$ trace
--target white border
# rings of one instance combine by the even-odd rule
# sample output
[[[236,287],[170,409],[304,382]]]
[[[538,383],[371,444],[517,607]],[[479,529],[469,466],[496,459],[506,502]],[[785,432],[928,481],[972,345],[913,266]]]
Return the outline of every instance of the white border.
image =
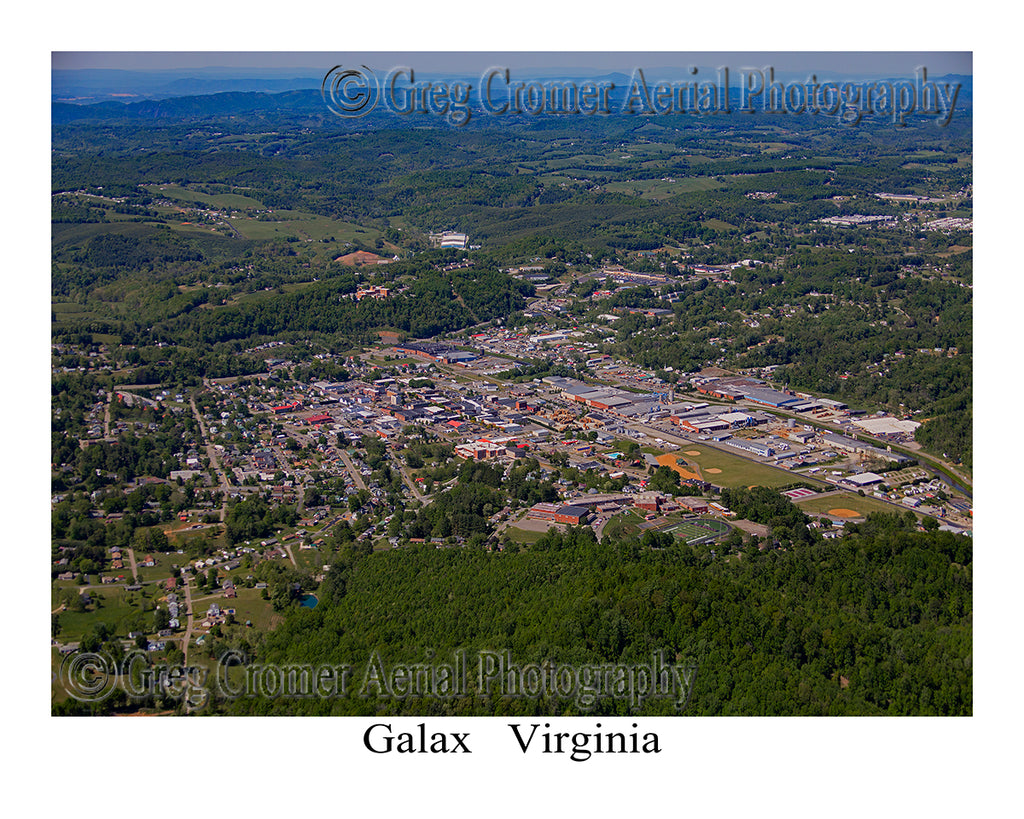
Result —
[[[347,812],[374,806],[388,816],[402,808],[427,815],[473,812],[548,815],[553,805],[571,811],[663,808],[674,811],[711,810],[733,816],[744,809],[767,815],[877,814],[991,815],[1012,780],[1013,751],[998,742],[1018,712],[1009,685],[1019,679],[1015,645],[1007,639],[1009,581],[1018,565],[1016,538],[995,517],[1012,515],[1015,507],[998,487],[989,424],[995,420],[986,400],[1013,399],[1012,347],[1004,348],[1000,327],[1011,327],[1017,287],[1014,255],[998,241],[1014,233],[996,195],[1017,163],[1013,71],[1008,59],[1019,47],[991,33],[960,4],[900,7],[888,2],[790,9],[778,4],[715,4],[711,9],[639,7],[561,8],[548,3],[423,5],[363,8],[185,4],[154,6],[141,20],[138,3],[50,6],[27,28],[44,41],[5,55],[6,77],[17,86],[6,127],[19,133],[6,158],[14,170],[5,200],[9,245],[16,245],[5,324],[18,388],[8,392],[4,429],[20,440],[7,464],[4,488],[11,516],[27,511],[29,524],[8,547],[11,554],[30,554],[28,571],[9,557],[8,591],[36,572],[48,517],[48,478],[36,463],[48,437],[48,302],[47,275],[48,223],[49,52],[55,50],[342,50],[355,41],[368,50],[641,50],[744,51],[783,50],[974,50],[975,58],[977,233],[977,395],[978,544],[975,715],[972,719],[906,720],[681,719],[656,721],[667,750],[656,759],[607,757],[584,763],[526,757],[503,741],[504,724],[494,720],[469,721],[495,751],[463,760],[375,759],[361,752],[359,720],[52,720],[40,676],[42,635],[34,616],[25,629],[18,614],[39,608],[37,595],[4,603],[6,632],[13,640],[5,692],[12,713],[15,792],[75,811],[87,804],[116,816],[131,812],[256,811],[258,816],[276,810]],[[20,502],[26,470],[30,488],[45,486],[43,501]]]

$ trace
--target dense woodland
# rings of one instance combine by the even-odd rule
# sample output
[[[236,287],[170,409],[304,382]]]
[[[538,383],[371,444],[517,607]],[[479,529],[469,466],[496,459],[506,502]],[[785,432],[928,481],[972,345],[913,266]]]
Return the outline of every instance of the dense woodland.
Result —
[[[901,517],[873,517],[843,539],[760,553],[755,546],[730,562],[715,561],[684,546],[645,548],[636,540],[597,544],[589,530],[549,534],[528,551],[496,554],[479,550],[422,548],[342,559],[331,568],[316,610],[295,609],[262,645],[247,646],[251,662],[353,664],[360,675],[374,650],[387,664],[424,662],[426,655],[448,658],[459,647],[470,653],[506,647],[518,663],[644,663],[654,651],[669,650],[700,665],[687,714],[967,714],[971,712],[971,542],[947,533],[908,532]],[[581,713],[574,703],[496,697],[445,701],[353,696],[344,700],[262,701],[248,698],[219,704],[227,713],[486,713],[490,714]],[[609,697],[596,705],[596,713],[630,713],[621,700]],[[673,713],[673,703],[651,699],[640,713]]]

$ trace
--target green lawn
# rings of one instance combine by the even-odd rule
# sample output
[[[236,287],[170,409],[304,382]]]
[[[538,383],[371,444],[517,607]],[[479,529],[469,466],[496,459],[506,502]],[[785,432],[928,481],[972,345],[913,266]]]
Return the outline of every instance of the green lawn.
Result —
[[[187,203],[198,204],[212,208],[228,208],[232,209],[263,208],[263,204],[258,200],[243,195],[230,193],[211,195],[205,194],[174,185],[163,186],[151,185],[148,188],[153,195],[182,201]]]
[[[247,239],[266,239],[294,237],[315,240],[330,239],[337,243],[360,240],[364,243],[372,243],[383,235],[376,229],[361,227],[352,223],[297,211],[276,211],[272,214],[273,222],[248,218],[238,218],[230,220],[230,224]]]
[[[644,179],[610,182],[605,187],[608,191],[638,195],[646,199],[656,200],[665,199],[679,194],[716,189],[724,186],[712,178],[704,177],[681,178],[673,176],[671,181],[664,181],[660,179]]]
[[[527,545],[535,543],[545,535],[547,531],[537,531],[520,529],[512,524],[504,530],[503,534],[507,534],[512,541],[516,543]]]
[[[308,572],[312,574],[318,574],[322,573],[324,565],[328,563],[331,559],[329,553],[322,551],[318,548],[310,549],[300,549],[298,545],[298,541],[292,541],[292,553],[294,554],[299,570]]]
[[[155,567],[145,567],[140,565],[147,555],[136,552],[136,562],[139,581],[144,583],[154,581],[165,580],[171,576],[171,568],[175,563],[179,566],[185,565],[188,561],[188,555],[179,555],[174,552],[170,553],[151,553],[156,563]]]
[[[664,530],[672,533],[688,542],[711,536],[720,536],[728,533],[731,527],[719,520],[710,518],[701,518],[698,522],[683,521]]]
[[[281,619],[281,615],[273,611],[270,601],[261,599],[261,589],[238,588],[236,599],[225,598],[221,595],[204,601],[201,607],[197,604],[195,607],[197,615],[205,613],[211,602],[216,602],[224,610],[231,608],[235,609],[236,625],[231,628],[248,632],[255,630],[269,630]],[[247,620],[251,620],[253,624],[252,630],[244,625]]]
[[[85,612],[67,610],[59,613],[61,629],[58,638],[61,642],[75,642],[94,629],[100,622],[112,628],[117,637],[127,638],[128,632],[134,630],[151,631],[153,626],[153,611],[142,612],[143,602],[153,605],[148,591],[126,592],[121,585],[113,585],[108,588],[90,588],[88,592],[93,601]],[[51,596],[51,609],[57,608],[59,595],[55,589]],[[78,587],[70,586],[76,593]]]
[[[616,515],[609,520],[605,526],[602,533],[602,537],[608,537],[614,540],[619,538],[637,534],[640,530],[639,524],[643,521],[643,516],[634,511],[630,511],[626,513]]]
[[[684,443],[673,453],[688,461],[696,462],[704,479],[714,485],[732,488],[758,485],[771,487],[784,486],[801,481],[825,486],[822,482],[813,480],[809,476],[799,475],[762,464],[698,443]],[[689,452],[698,452],[698,455],[690,455]],[[719,472],[711,472],[712,469],[722,470]]]
[[[871,512],[900,513],[904,510],[873,497],[866,496],[862,497],[855,492],[844,492],[822,498],[814,497],[793,501],[801,510],[810,515],[826,515],[832,509],[848,509],[866,515]]]

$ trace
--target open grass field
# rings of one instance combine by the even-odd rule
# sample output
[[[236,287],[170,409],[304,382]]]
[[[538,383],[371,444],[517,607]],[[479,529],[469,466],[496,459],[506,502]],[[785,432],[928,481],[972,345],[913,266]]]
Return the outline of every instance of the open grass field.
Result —
[[[640,524],[644,522],[643,516],[634,511],[630,511],[626,513],[616,515],[609,520],[605,526],[603,532],[604,537],[618,538],[636,534],[641,531]]]
[[[270,601],[261,599],[261,590],[256,589],[238,588],[236,599],[223,599],[219,604],[222,609],[235,608],[235,618],[240,628],[245,628],[244,624],[247,620],[252,622],[254,629],[265,630],[271,629],[282,619],[282,615],[274,611]]]
[[[555,158],[549,158],[533,161],[519,163],[524,167],[534,170],[539,169],[545,169],[549,171],[561,170],[580,175],[586,175],[587,171],[578,165],[609,167],[618,165],[623,161],[619,159],[620,154],[614,153],[609,155],[593,154],[580,154],[569,157]]]
[[[862,497],[854,492],[844,492],[821,497],[816,497],[805,499],[797,499],[794,503],[807,514],[814,516],[828,515],[832,509],[856,511],[860,516],[865,516],[871,512],[883,512],[887,513],[900,512],[901,510],[894,506],[872,497]]]
[[[702,518],[696,521],[682,521],[664,530],[673,534],[689,543],[695,542],[707,538],[711,539],[727,534],[730,530],[729,525],[720,520],[709,518]]]
[[[197,204],[212,208],[246,209],[250,208],[263,209],[263,203],[256,199],[240,194],[228,193],[213,195],[208,195],[176,185],[149,185],[148,188],[153,195],[181,201],[191,204]]]
[[[257,240],[296,238],[317,241],[326,239],[338,243],[358,240],[371,243],[382,237],[381,232],[375,229],[361,227],[352,223],[297,211],[275,211],[273,221],[250,218],[237,218],[230,220],[230,224],[243,236],[248,239]]]
[[[527,545],[535,543],[546,534],[547,529],[524,529],[520,528],[516,525],[511,525],[504,530],[503,534],[507,534],[512,541],[516,543]],[[530,521],[530,523],[535,523],[538,521]]]
[[[262,240],[295,238],[306,241],[330,241],[338,244],[359,240],[372,243],[383,236],[379,230],[300,211],[279,210],[270,214],[264,213],[258,218],[237,213],[226,221],[243,239]],[[152,186],[148,187],[154,195],[173,200],[185,207],[197,207],[219,210],[243,211],[264,210],[263,202],[240,193],[222,193],[210,195],[176,185]],[[164,207],[154,208],[167,218],[169,226],[181,233],[200,236],[225,231],[223,227],[192,223],[174,208]]]
[[[323,570],[323,566],[329,563],[331,559],[330,554],[317,548],[311,549],[300,549],[297,544],[297,541],[293,541],[292,552],[294,554],[296,562],[300,571],[304,571],[313,574],[320,574]]]
[[[139,581],[143,583],[164,580],[170,577],[172,568],[175,564],[179,566],[185,565],[188,561],[187,555],[172,553],[151,553],[156,565],[152,567],[147,567],[140,565],[147,555],[136,553]]]
[[[528,518],[525,514],[519,520],[510,523],[502,533],[508,534],[514,542],[526,544],[534,543],[538,540],[552,528],[563,532],[568,528],[565,524],[561,524],[551,521]]]
[[[189,545],[197,541],[202,541],[201,549],[214,548],[221,548],[227,545],[222,524],[209,525],[199,529],[192,529],[186,528],[198,524],[188,523],[183,528],[169,530],[167,536],[169,541],[175,549],[181,549],[187,553]],[[187,554],[175,556],[180,560],[182,566],[187,560]]]
[[[704,220],[702,225],[716,230],[735,230],[736,226],[732,224],[716,218]]]
[[[54,317],[54,325],[58,327],[67,324],[75,324],[93,318],[100,318],[101,314],[89,307],[74,303],[66,303],[56,302],[51,305],[51,310]]]
[[[757,485],[772,487],[783,486],[802,480],[812,482],[805,476],[800,476],[712,448],[701,444],[691,445],[687,444],[683,451],[670,453],[672,457],[682,457],[686,462],[698,465],[702,479],[719,486],[730,487],[747,487]]]
[[[666,199],[684,193],[717,189],[725,186],[710,177],[690,177],[686,178],[672,177],[672,181],[657,179],[644,179],[610,182],[605,187],[608,191],[638,195],[646,199],[657,200]]]
[[[703,480],[699,470],[691,469],[685,458],[673,452],[673,453],[658,455],[656,459],[660,465],[668,466],[680,474],[681,478],[688,480]]]
[[[143,598],[143,592],[126,592],[121,585],[101,589],[95,588],[88,589],[88,593],[93,601],[86,612],[78,612],[67,610],[59,613],[60,631],[58,638],[62,643],[79,641],[82,637],[91,632],[100,622],[112,628],[116,636],[126,639],[129,631],[136,630],[150,631],[153,625],[153,612],[141,612],[139,603]],[[53,594],[51,602],[53,610],[58,607],[57,594]]]

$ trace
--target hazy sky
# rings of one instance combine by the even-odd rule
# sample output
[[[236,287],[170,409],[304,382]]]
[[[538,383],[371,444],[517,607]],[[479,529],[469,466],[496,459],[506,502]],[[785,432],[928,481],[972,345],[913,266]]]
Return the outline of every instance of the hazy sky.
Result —
[[[792,51],[702,52],[698,51],[658,52],[627,51],[619,52],[508,52],[213,52],[52,52],[52,69],[185,70],[211,68],[246,69],[262,75],[304,70],[320,72],[336,64],[365,64],[378,70],[406,64],[424,70],[476,73],[494,64],[524,70],[563,69],[628,72],[635,68],[679,67],[692,65],[734,68],[771,66],[780,71],[808,71],[878,75],[910,75],[917,66],[925,66],[933,76],[949,73],[972,74],[972,52],[796,52]]]

